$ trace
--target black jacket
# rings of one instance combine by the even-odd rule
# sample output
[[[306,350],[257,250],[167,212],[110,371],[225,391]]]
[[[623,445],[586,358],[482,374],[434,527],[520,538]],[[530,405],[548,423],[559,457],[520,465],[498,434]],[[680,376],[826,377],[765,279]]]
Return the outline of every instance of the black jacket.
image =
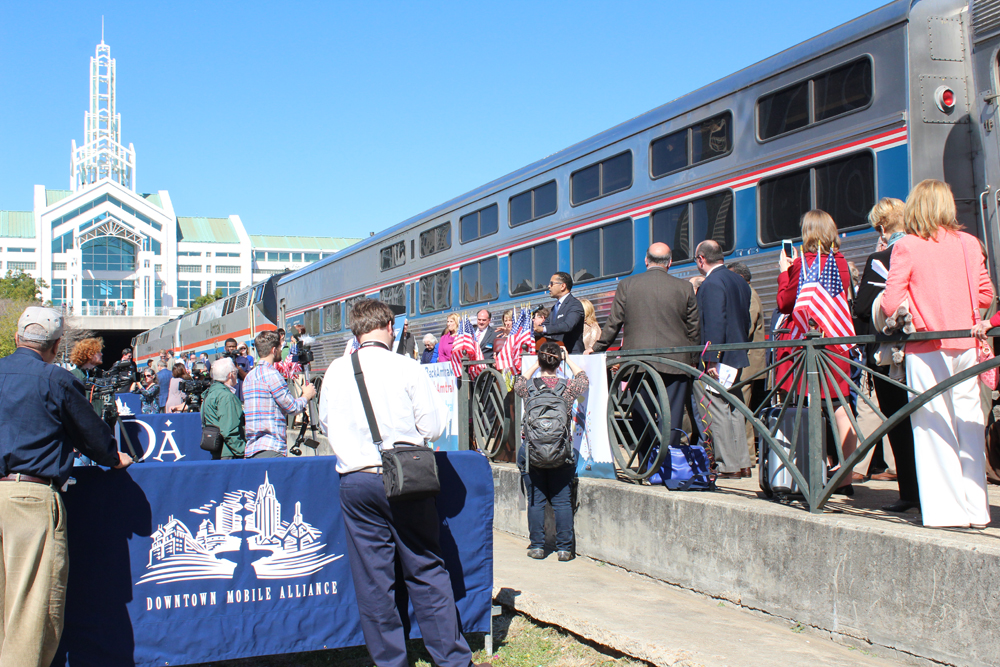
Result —
[[[872,308],[875,298],[884,291],[886,280],[890,266],[892,247],[882,251],[874,253],[869,257],[859,283],[857,293],[853,303],[853,317],[856,335],[871,335],[877,333],[871,318]],[[873,354],[878,349],[878,344],[868,344],[866,348],[866,362],[870,365],[874,365]]]
[[[538,335],[543,336],[548,340],[561,341],[571,354],[582,354],[584,350],[583,336],[584,324],[584,312],[583,307],[579,300],[571,294],[568,294],[553,318],[552,314],[555,304],[550,308],[550,314],[543,324],[544,333]]]
[[[742,277],[731,272],[724,264],[711,271],[697,291],[697,299],[701,331],[701,345],[710,342],[714,345],[740,343],[748,342],[748,334],[750,327],[750,313],[751,287]],[[745,368],[750,364],[746,350],[721,352],[709,351],[703,357],[706,362],[719,362],[735,368]]]

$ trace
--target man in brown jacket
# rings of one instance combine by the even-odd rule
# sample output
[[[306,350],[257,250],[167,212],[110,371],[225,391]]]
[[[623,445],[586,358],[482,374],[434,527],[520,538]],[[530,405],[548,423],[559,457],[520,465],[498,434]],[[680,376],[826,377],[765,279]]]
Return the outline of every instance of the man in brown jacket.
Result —
[[[758,401],[753,400],[754,396],[761,399],[766,388],[766,377],[754,378],[765,368],[765,357],[766,349],[748,350],[749,366],[743,371],[742,379],[755,378],[750,382],[742,387],[743,403],[752,409],[758,408]],[[764,318],[761,299],[751,283],[752,275],[748,267],[743,262],[737,262],[729,265],[730,270],[744,278],[751,287],[750,316],[750,325],[749,338],[750,342],[761,342],[765,341]],[[757,454],[754,429],[750,421],[746,421],[747,444],[751,462],[754,466],[757,462]]]
[[[654,243],[648,248],[645,261],[647,271],[619,282],[608,319],[594,348],[594,352],[602,352],[612,345],[623,326],[625,330],[622,350],[653,349],[673,347],[698,346],[700,339],[699,318],[695,293],[689,282],[667,274],[671,261],[671,249],[665,243]],[[691,400],[691,377],[666,364],[653,362],[652,367],[660,373],[669,399],[672,429],[680,429],[685,411]],[[664,357],[692,366],[696,361],[697,354],[671,354]],[[670,445],[677,446],[680,441],[680,431],[672,431]],[[645,421],[641,414],[637,414],[641,421]],[[647,402],[652,412],[652,404]]]

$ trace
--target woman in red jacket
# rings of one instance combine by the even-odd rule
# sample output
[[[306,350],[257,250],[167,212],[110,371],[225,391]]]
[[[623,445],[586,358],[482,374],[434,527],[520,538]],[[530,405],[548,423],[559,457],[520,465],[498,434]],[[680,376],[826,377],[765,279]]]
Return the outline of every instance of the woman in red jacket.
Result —
[[[884,313],[891,316],[906,299],[917,331],[970,330],[978,319],[974,310],[990,306],[994,294],[978,239],[959,230],[954,199],[947,183],[926,179],[914,187],[905,205],[904,225],[908,235],[895,243],[881,305]],[[971,378],[938,395],[911,415],[922,518],[924,526],[984,528],[990,521],[985,468],[985,424],[977,378]],[[977,363],[976,341],[972,338],[907,342],[904,349],[908,384],[917,392],[923,392]]]
[[[789,316],[783,328],[792,330],[790,338],[802,338],[812,316],[825,337],[853,336],[854,332],[848,302],[853,290],[849,268],[846,260],[839,250],[839,239],[836,226],[831,216],[822,210],[812,210],[804,214],[801,222],[802,242],[802,257],[793,250],[792,259],[780,252],[777,300],[778,311]],[[799,300],[800,288],[810,282],[818,282],[823,273],[823,281],[834,303],[842,309],[841,317],[821,317],[816,313],[811,313],[807,303]],[[821,383],[822,397],[828,394],[836,407],[835,414],[840,443],[845,459],[856,450],[857,438],[847,412],[848,406],[840,405],[836,390],[831,388],[828,393]],[[850,376],[850,364],[836,357],[830,357],[831,362],[842,371],[845,377],[837,373],[826,374],[826,383],[836,383],[841,395],[848,399],[850,388],[846,378]],[[797,387],[792,387],[792,373],[780,385],[784,391],[806,392],[806,382],[803,374]],[[848,495],[854,494],[850,485],[854,480],[853,471],[840,490]],[[790,368],[790,363],[778,367],[776,377],[780,380]],[[847,357],[847,350],[833,349],[836,353]],[[827,264],[834,261],[835,271]]]

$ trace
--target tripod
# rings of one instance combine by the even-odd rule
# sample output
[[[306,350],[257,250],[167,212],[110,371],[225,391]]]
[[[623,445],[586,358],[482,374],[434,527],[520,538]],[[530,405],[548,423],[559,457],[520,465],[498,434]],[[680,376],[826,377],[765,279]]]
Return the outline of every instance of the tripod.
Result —
[[[288,452],[295,456],[302,456],[302,444],[316,451],[319,446],[319,442],[316,438],[316,403],[318,399],[318,395],[308,402],[307,412],[295,441]],[[307,384],[311,382],[310,371],[310,365],[313,358],[313,353],[307,346],[299,350],[299,359],[303,369],[304,378]],[[308,427],[311,432],[311,438],[306,438],[306,431]]]

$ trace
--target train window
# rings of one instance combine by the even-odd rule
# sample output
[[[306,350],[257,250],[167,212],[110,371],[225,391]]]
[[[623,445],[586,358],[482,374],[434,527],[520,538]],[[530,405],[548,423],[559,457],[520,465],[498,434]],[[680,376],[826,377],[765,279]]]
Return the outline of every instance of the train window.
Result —
[[[576,206],[629,188],[632,183],[632,155],[630,151],[622,153],[575,172],[571,176],[571,203]]]
[[[655,140],[651,144],[650,150],[651,154],[651,171],[652,177],[656,178],[666,174],[681,170],[688,166],[688,128]]]
[[[681,170],[702,162],[726,155],[732,151],[732,114],[728,112],[655,140],[650,145],[651,178],[657,178]]]
[[[498,205],[494,204],[487,207],[461,217],[460,222],[460,241],[464,243],[498,232]]]
[[[816,207],[827,212],[833,217],[838,229],[848,229],[867,225],[867,213],[875,204],[874,188],[875,182],[873,156],[866,152],[815,167]]]
[[[731,251],[735,245],[733,217],[733,192],[726,191],[692,202],[692,220],[693,230],[692,239],[697,242],[705,240],[713,240],[718,242],[724,253]]]
[[[875,203],[874,161],[870,152],[864,152],[762,181],[758,184],[760,240],[763,244],[777,243],[784,239],[795,239],[801,236],[800,225],[801,215],[815,207],[830,213],[840,231],[865,226],[867,213]],[[815,190],[811,185],[815,181]]]
[[[599,228],[590,230],[574,235],[571,240],[573,278],[574,282],[583,282],[632,272],[634,262],[633,247],[632,219],[625,219]]]
[[[761,98],[758,103],[758,131],[761,139],[767,139],[804,127],[809,124],[809,83],[807,81]]]
[[[406,254],[405,241],[400,241],[380,249],[380,270],[385,271],[405,264],[406,258]]]
[[[327,333],[341,330],[341,312],[342,304],[338,302],[339,303],[329,304],[323,307],[323,331]]]
[[[760,98],[757,107],[758,134],[761,140],[769,139],[806,126],[866,107],[873,99],[872,62],[867,56]]]
[[[868,58],[863,58],[847,65],[828,72],[812,80],[815,110],[814,121],[820,121],[867,106],[872,98],[872,64]]]
[[[451,273],[448,269],[428,276],[421,277],[419,282],[420,302],[420,313],[428,313],[448,309],[451,305]]]
[[[406,313],[406,305],[405,286],[403,282],[395,285],[390,286],[380,289],[379,300],[389,306],[395,316],[401,315]]]
[[[510,292],[512,296],[546,289],[550,276],[558,270],[557,259],[557,245],[555,241],[550,241],[536,246],[512,252],[509,257],[509,274]]]
[[[320,309],[313,309],[306,312],[303,317],[306,334],[311,335],[319,333],[321,325],[321,314]]]
[[[680,262],[691,258],[691,237],[689,209],[689,203],[658,210],[651,215],[652,235],[652,241],[666,243],[671,249],[673,262]]]
[[[420,234],[420,256],[425,257],[451,248],[451,226],[450,222],[446,222]]]
[[[463,266],[460,270],[461,300],[462,305],[496,300],[499,292],[498,277],[498,260],[495,256],[481,261]]]
[[[555,180],[545,184],[509,198],[509,225],[513,227],[522,224],[553,214],[557,211],[557,188]]]

